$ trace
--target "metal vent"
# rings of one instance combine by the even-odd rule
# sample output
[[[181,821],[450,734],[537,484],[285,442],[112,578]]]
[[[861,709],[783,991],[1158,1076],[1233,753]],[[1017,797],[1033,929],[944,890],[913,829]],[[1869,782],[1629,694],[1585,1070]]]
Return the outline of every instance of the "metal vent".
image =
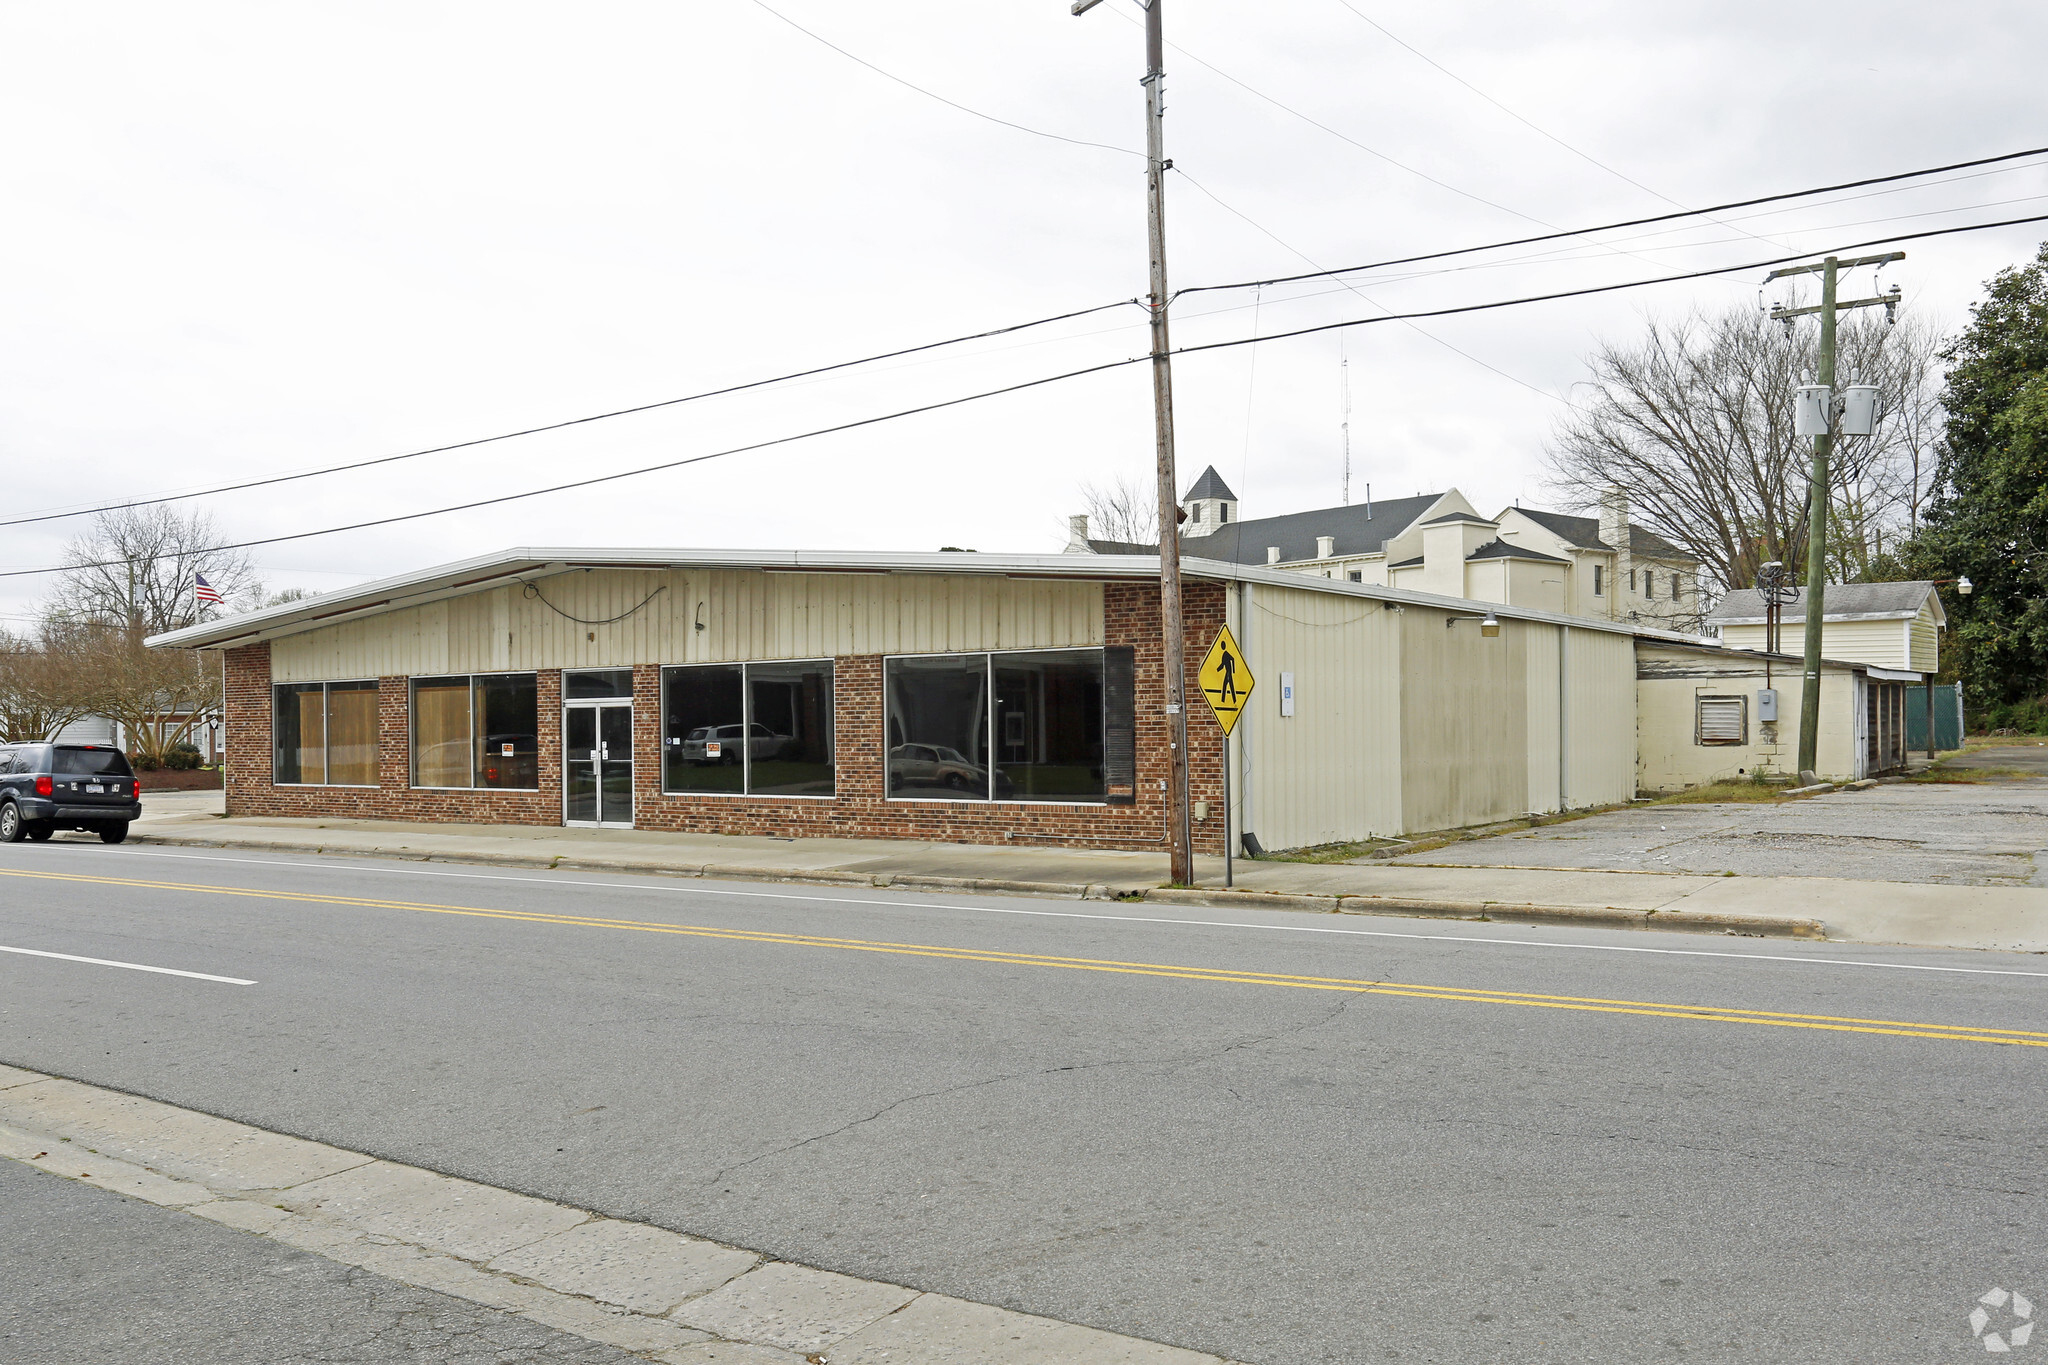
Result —
[[[1697,714],[1696,723],[1697,743],[1702,745],[1721,744],[1743,744],[1747,742],[1747,697],[1737,696],[1701,696],[1696,699]]]

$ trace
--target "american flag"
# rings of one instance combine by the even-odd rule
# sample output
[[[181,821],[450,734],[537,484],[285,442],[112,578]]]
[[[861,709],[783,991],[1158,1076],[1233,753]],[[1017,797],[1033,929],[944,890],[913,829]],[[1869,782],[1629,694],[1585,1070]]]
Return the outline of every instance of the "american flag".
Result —
[[[195,596],[198,603],[219,605],[224,603],[223,597],[201,574],[195,573]]]

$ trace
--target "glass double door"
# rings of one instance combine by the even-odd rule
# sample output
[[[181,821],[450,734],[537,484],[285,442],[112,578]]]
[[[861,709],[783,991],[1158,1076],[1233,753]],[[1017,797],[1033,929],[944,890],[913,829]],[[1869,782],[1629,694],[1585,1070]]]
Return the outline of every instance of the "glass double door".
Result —
[[[565,825],[633,827],[633,727],[631,702],[567,704],[564,715]]]

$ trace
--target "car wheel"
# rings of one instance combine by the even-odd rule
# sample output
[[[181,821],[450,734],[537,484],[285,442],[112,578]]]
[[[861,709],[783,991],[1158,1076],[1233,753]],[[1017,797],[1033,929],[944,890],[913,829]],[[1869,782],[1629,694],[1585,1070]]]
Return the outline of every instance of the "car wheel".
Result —
[[[957,791],[966,791],[968,783],[964,775],[957,773],[947,775],[946,784],[950,789]]]
[[[10,801],[0,807],[0,843],[13,843],[21,840],[26,830],[18,806]]]
[[[26,836],[30,841],[43,842],[48,841],[54,833],[54,827],[48,823],[39,822],[25,826]]]
[[[128,835],[129,825],[125,822],[101,827],[98,831],[99,836],[103,843],[112,844],[118,844],[124,841]]]

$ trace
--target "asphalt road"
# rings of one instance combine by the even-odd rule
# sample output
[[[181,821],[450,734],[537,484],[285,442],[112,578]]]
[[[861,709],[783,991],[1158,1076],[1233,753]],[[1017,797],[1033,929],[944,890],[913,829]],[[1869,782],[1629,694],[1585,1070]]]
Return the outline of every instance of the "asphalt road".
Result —
[[[1995,1285],[2048,1304],[2048,1145],[2041,1103],[2048,1046],[1993,1043],[1955,1029],[2031,1031],[2048,1044],[2048,958],[1843,945],[750,885],[53,844],[0,848],[0,945],[250,979],[247,986],[0,952],[0,1059],[802,1261],[1274,1365],[1327,1361],[1876,1360],[1975,1358],[1967,1313]]]
[[[0,1304],[0,1361],[17,1365],[420,1365],[635,1365],[636,1357],[468,1302],[392,1281],[194,1217],[0,1160]]]

